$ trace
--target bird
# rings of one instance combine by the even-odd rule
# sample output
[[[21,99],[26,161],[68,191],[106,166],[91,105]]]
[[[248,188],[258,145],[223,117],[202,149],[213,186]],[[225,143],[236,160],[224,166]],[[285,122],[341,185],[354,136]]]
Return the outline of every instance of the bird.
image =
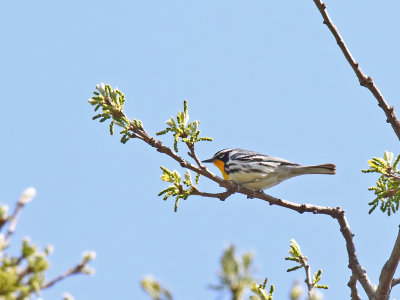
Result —
[[[290,178],[307,174],[328,174],[332,175],[336,174],[336,166],[330,163],[310,166],[303,166],[283,159],[270,156],[256,152],[237,148],[229,148],[218,151],[212,158],[201,161],[204,163],[213,163],[221,172],[225,180],[230,180],[249,189],[256,191],[264,190],[274,186]]]

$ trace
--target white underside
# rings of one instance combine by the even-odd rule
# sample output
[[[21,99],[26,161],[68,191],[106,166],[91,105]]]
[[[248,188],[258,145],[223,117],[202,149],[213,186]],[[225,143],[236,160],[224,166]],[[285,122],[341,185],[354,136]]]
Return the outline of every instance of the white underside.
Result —
[[[256,173],[236,172],[230,175],[230,180],[232,180],[247,188],[255,190],[263,190],[269,188],[278,184],[287,179],[300,175],[302,175],[297,172],[293,172],[296,167],[281,167],[270,172],[266,174]]]

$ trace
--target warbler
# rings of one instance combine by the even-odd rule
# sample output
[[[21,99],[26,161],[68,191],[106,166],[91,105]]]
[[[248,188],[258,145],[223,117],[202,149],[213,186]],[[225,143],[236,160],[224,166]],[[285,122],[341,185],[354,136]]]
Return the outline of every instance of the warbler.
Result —
[[[254,190],[263,190],[276,185],[287,179],[297,176],[308,174],[336,174],[336,166],[331,163],[311,166],[304,166],[281,159],[251,151],[244,150],[239,148],[231,148],[218,151],[212,158],[201,161],[204,163],[212,163],[220,169],[224,179],[233,181],[247,188]]]

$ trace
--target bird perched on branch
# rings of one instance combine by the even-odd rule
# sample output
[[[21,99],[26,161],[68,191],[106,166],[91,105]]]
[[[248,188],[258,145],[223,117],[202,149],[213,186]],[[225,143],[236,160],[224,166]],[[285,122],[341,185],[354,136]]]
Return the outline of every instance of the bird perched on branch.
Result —
[[[308,174],[328,174],[332,175],[336,174],[336,166],[333,164],[324,164],[312,166],[304,166],[290,162],[280,158],[277,158],[251,151],[244,150],[239,148],[230,148],[218,151],[212,158],[201,161],[204,163],[212,163],[217,166],[226,180],[231,180],[247,188],[254,190],[263,190],[276,185],[283,181],[293,177]]]

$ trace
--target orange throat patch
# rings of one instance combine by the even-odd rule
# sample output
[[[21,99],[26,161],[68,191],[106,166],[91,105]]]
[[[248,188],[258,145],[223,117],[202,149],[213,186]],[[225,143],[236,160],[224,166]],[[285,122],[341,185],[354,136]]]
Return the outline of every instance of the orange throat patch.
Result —
[[[220,170],[222,174],[224,179],[227,180],[229,180],[229,176],[225,171],[224,167],[225,163],[223,161],[219,160],[216,160],[213,162],[215,166],[217,166],[219,170]]]

